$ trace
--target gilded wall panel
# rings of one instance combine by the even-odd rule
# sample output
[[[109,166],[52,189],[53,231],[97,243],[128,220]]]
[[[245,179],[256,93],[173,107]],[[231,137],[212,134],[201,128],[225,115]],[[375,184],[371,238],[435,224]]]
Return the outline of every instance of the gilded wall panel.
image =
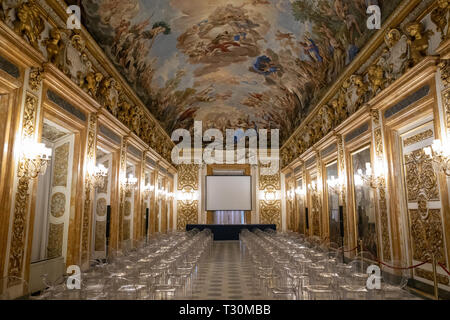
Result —
[[[190,203],[186,203],[182,201],[178,200],[177,203],[178,212],[177,221],[177,230],[182,231],[186,230],[185,229],[187,224],[197,224],[198,222],[198,201],[193,201]]]
[[[50,206],[52,216],[56,218],[62,217],[63,216],[65,212],[66,200],[65,194],[59,192],[54,194],[53,193],[51,200],[51,208]]]
[[[413,152],[405,156],[407,192],[408,201],[413,202],[418,201],[420,193],[423,193],[428,201],[439,200],[439,189],[437,180],[437,176],[433,167],[432,159],[426,155],[424,151],[421,149]]]
[[[199,166],[197,165],[189,165],[183,164],[178,166],[178,178],[177,189],[180,190],[185,189],[183,188],[189,187],[195,190],[198,190],[199,186],[199,182],[198,173]]]
[[[60,224],[56,224],[50,223],[49,228],[48,242],[47,249],[47,258],[50,259],[62,256],[62,247],[63,239],[64,227],[64,223]]]
[[[94,247],[95,245],[95,251],[103,251],[105,250],[106,238],[106,221],[98,221],[96,222],[95,231],[95,242]]]
[[[53,187],[61,186],[66,188],[67,184],[68,170],[68,165],[69,151],[70,143],[68,142],[60,146],[55,149],[54,158],[54,162]]]
[[[430,257],[430,250],[435,253],[439,263],[447,265],[443,245],[443,228],[441,218],[441,209],[432,209],[428,210],[426,218],[421,214],[420,210],[412,209],[409,212],[411,220],[411,230],[413,254],[414,260],[421,261],[427,261]]]
[[[260,220],[262,224],[274,224],[277,226],[277,230],[281,230],[282,223],[281,210],[281,200],[277,200],[275,201],[268,202],[264,201],[260,201]]]

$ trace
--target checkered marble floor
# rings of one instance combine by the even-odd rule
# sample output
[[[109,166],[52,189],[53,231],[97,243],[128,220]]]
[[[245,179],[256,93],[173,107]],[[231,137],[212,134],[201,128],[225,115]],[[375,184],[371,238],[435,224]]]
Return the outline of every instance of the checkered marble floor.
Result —
[[[256,287],[250,263],[242,258],[241,245],[239,241],[216,241],[213,243],[212,254],[199,264],[199,274],[198,279],[194,282],[193,295],[186,299],[199,300],[260,300],[264,298]]]

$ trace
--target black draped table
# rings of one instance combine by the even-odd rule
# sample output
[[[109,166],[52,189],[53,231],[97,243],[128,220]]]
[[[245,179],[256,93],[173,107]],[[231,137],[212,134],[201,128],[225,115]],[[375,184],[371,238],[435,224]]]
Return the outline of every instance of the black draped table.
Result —
[[[217,225],[195,224],[187,224],[186,227],[186,232],[196,228],[201,231],[205,229],[210,229],[214,236],[214,240],[217,241],[235,240],[239,240],[239,234],[243,229],[247,229],[251,231],[256,228],[262,230],[271,229],[276,231],[276,224],[256,224],[234,225]]]

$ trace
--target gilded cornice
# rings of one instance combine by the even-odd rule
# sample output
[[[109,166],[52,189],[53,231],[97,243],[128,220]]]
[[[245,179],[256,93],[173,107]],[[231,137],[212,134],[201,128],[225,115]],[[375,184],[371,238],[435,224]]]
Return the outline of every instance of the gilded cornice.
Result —
[[[344,83],[348,79],[359,70],[359,68],[367,62],[371,57],[383,44],[385,35],[389,28],[393,28],[399,25],[414,9],[423,0],[404,0],[387,20],[382,27],[371,39],[365,47],[361,50],[356,59],[351,62],[324,95],[314,108],[312,112],[304,119],[302,123],[294,132],[281,148],[282,150],[289,145],[306,125],[316,116],[321,107],[327,104],[338,92]]]
[[[82,27],[81,33],[86,42],[86,48],[111,77],[119,80],[121,86],[127,96],[131,99],[133,103],[141,107],[144,111],[155,123],[161,131],[171,142],[173,147],[175,144],[171,140],[170,136],[167,133],[162,127],[157,119],[153,116],[133,90],[128,83],[118,71],[109,59],[101,48],[96,42],[83,25]],[[67,21],[68,15],[65,10],[59,2],[63,2],[64,1],[48,0],[47,2],[51,8],[55,11],[62,20]]]

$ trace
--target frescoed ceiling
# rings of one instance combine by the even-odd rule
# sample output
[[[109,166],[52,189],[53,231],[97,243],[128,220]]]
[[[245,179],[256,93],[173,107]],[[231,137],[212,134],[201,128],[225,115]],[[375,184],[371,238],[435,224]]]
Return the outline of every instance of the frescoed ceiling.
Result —
[[[366,27],[368,5],[377,4],[381,6],[383,22],[394,10],[401,0],[380,1],[374,0],[82,0],[84,24],[112,61],[170,135],[174,129],[181,128],[192,129],[194,120],[202,120],[204,129],[212,127],[220,129],[232,128],[279,129],[283,142],[294,131],[326,89],[355,57],[374,32]]]

